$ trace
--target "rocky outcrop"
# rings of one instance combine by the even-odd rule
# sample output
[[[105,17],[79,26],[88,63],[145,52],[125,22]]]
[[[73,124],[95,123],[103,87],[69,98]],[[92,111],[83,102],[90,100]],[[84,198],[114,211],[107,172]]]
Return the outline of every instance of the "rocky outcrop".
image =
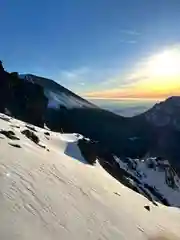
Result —
[[[9,76],[7,72],[3,70],[5,69],[3,67],[1,60],[0,63],[0,112],[5,112],[5,107],[6,107],[10,96],[9,85],[9,78],[8,78]]]
[[[26,129],[22,131],[23,132],[20,132],[32,141],[37,144],[41,141],[40,140],[38,136],[32,131],[28,130],[30,129]]]
[[[40,85],[25,81],[19,78],[17,73],[10,73],[6,72],[1,63],[0,68],[0,112],[5,113],[3,112],[8,112],[14,117],[41,127],[44,126],[44,117],[48,102],[48,100],[44,93],[43,87],[40,86]]]
[[[90,140],[88,140],[84,138],[80,139],[79,138],[78,145],[78,146],[80,150],[82,155],[86,160],[89,164],[94,165],[96,162],[97,156],[98,158],[97,144]]]
[[[155,106],[153,107],[145,113],[146,118],[149,122],[155,126],[164,127],[164,126],[169,127],[170,127],[175,130],[180,131],[180,117],[179,113],[180,105],[180,97],[178,96],[172,96],[165,100],[165,101],[155,104]]]
[[[180,175],[180,161],[179,163],[180,155],[179,147],[180,137],[180,113],[179,115],[180,107],[180,96],[174,96],[169,98],[162,102],[158,103],[153,107],[145,113],[141,115],[141,121],[146,121],[149,125],[152,132],[153,131],[151,144],[148,148],[148,155],[153,157],[158,156],[168,160]]]
[[[78,145],[84,158],[89,164],[93,165],[97,162],[111,175],[124,185],[133,190],[143,195],[151,201],[155,205],[157,205],[156,201],[161,203],[167,206],[175,206],[180,207],[179,203],[180,195],[180,179],[175,171],[172,167],[170,163],[162,158],[158,157],[154,158],[134,159],[123,157],[122,158],[118,157],[108,150],[108,148],[104,148],[102,144],[85,138],[79,139]]]

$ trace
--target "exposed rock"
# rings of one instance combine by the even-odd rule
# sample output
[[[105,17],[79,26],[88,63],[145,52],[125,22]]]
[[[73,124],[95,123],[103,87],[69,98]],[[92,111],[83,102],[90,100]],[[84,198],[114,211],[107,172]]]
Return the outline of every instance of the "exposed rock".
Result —
[[[43,133],[47,136],[50,136],[50,133],[49,132],[45,132]]]
[[[12,131],[0,130],[0,134],[2,134],[8,138],[12,140],[21,140],[17,137],[16,137],[14,132]]]
[[[20,126],[16,125],[15,125],[11,124],[13,125],[9,125],[14,128],[18,128],[19,130]]]
[[[22,147],[18,144],[12,143],[7,143],[10,145],[17,148],[21,148]]]
[[[5,72],[1,61],[0,66],[0,112],[4,113],[5,111],[5,107],[6,107],[8,102],[8,98],[10,97],[8,76],[9,76],[7,72]]]
[[[26,127],[30,130],[35,131],[33,132],[37,132],[37,131],[34,126],[32,126],[26,125]]]
[[[150,206],[146,205],[143,207],[148,211],[150,211]]]
[[[0,118],[1,119],[5,121],[10,122],[10,117],[9,117],[5,115],[1,115]]]
[[[116,195],[121,196],[119,193],[115,192],[113,193]]]
[[[46,146],[41,144],[38,144],[40,147],[46,149]]]
[[[25,131],[24,129],[21,133],[23,134],[32,141],[37,144],[41,141],[40,140],[38,136],[33,132],[27,129]]]
[[[48,100],[44,93],[43,87],[37,84],[31,82],[25,81],[19,78],[18,73],[10,73],[6,72],[1,63],[0,68],[0,112],[4,113],[6,108],[11,114],[11,115],[15,117],[33,124],[39,126],[44,127],[44,118],[46,107],[47,109]]]
[[[89,141],[84,138],[78,141],[78,145],[82,155],[86,160],[89,164],[94,165],[96,162],[97,153],[97,149],[95,145],[94,146],[93,142]]]

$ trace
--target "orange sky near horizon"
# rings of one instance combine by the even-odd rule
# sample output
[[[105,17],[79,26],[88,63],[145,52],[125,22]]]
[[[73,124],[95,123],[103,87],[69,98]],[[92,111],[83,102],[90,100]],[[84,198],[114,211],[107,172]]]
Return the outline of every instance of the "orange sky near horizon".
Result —
[[[97,91],[86,93],[85,96],[91,98],[104,98],[108,99],[119,98],[126,98],[159,99],[165,99],[171,96],[175,96],[180,95],[180,46],[175,46],[177,47],[170,48],[156,54],[154,54],[138,63],[135,67],[131,72],[131,73],[126,76],[119,76],[114,80],[117,84],[119,81],[119,87],[115,88],[108,89],[100,91]],[[124,78],[128,80],[125,86],[121,85],[121,79],[125,79]]]
[[[149,86],[143,88],[138,86],[136,88],[118,89],[95,92],[91,92],[86,94],[85,96],[89,98],[104,98],[108,99],[119,98],[131,98],[154,99],[165,99],[171,96],[179,96],[180,94],[180,87],[173,86],[168,88],[168,89],[155,88],[155,85],[153,88],[149,88]]]

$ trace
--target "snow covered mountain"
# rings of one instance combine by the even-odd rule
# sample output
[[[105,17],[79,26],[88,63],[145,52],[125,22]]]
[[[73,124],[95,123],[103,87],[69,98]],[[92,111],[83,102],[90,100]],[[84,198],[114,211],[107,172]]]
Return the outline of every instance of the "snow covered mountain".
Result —
[[[49,101],[48,103],[48,107],[53,108],[57,108],[57,109],[61,106],[63,106],[67,108],[71,108],[75,107],[79,108],[88,107],[92,107],[96,108],[98,107],[93,104],[80,97],[69,90],[58,84],[52,80],[51,79],[47,79],[42,77],[29,74],[21,74],[20,77],[21,78],[32,83],[38,84],[44,88],[44,92]]]
[[[103,168],[119,181],[137,192],[142,194],[152,201],[157,201],[166,205],[179,206],[179,188],[180,164],[178,160],[180,155],[179,146],[180,133],[177,127],[177,121],[172,120],[177,117],[178,98],[174,97],[167,100],[163,103],[156,105],[151,109],[145,113],[131,118],[122,117],[105,110],[99,108],[85,100],[53,81],[48,79],[32,75],[24,75],[12,74],[6,73],[3,68],[0,73],[0,77],[4,82],[3,88],[1,88],[2,93],[6,91],[7,101],[3,101],[3,108],[9,111],[11,115],[22,120],[41,127],[45,125],[50,129],[57,132],[72,134],[76,133],[83,137],[78,140],[78,146],[84,159],[90,164],[94,164],[97,160]],[[163,123],[166,119],[165,112],[171,119],[165,126]],[[68,148],[74,148],[74,145],[68,145]],[[11,86],[10,89],[6,86]]]
[[[178,119],[179,98],[171,98],[155,106],[145,113],[131,118],[122,117],[97,107],[51,80],[31,75],[20,76],[16,73],[8,73],[0,66],[0,111],[7,114],[0,114],[0,204],[1,208],[0,229],[0,239],[59,239],[85,239],[156,239],[160,236],[179,236],[180,177],[179,148],[180,134],[178,122],[173,119]],[[172,206],[169,209],[163,205]]]
[[[0,204],[1,208],[0,227],[0,238],[20,240],[45,239],[47,240],[60,238],[69,240],[73,238],[82,240],[85,239],[93,240],[104,239],[140,240],[153,239],[161,239],[160,237],[170,237],[167,239],[177,239],[180,234],[179,225],[180,219],[179,210],[176,208],[168,208],[160,204],[154,204],[146,198],[129,189],[117,181],[106,172],[98,163],[94,166],[89,166],[81,153],[78,143],[84,137],[77,134],[62,134],[28,124],[5,115],[0,114]],[[148,177],[148,169],[143,163],[139,163],[137,168],[140,174],[144,171]],[[116,159],[120,163],[121,167],[130,169],[130,164],[121,163]],[[160,184],[161,176],[158,180]]]

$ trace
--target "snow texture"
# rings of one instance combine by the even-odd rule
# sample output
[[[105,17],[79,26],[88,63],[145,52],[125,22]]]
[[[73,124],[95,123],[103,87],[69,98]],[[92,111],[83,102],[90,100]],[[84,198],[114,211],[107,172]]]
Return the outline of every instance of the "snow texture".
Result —
[[[44,88],[44,93],[48,99],[49,100],[48,105],[49,108],[51,108],[57,109],[61,106],[63,106],[69,109],[74,108],[92,107],[92,104],[87,102],[82,99],[78,98],[79,97],[72,95],[69,91],[68,95],[66,92],[60,91],[54,91],[47,89],[49,88]],[[34,82],[34,78],[39,79],[39,82],[41,78],[36,76],[25,74],[20,74],[19,77],[24,80],[26,80],[33,83]]]
[[[75,239],[82,240],[86,239],[101,240],[113,239],[132,240],[136,239],[141,240],[147,239],[151,236],[162,234],[171,234],[180,235],[180,216],[178,208],[169,208],[162,205],[155,206],[144,197],[125,187],[114,179],[98,164],[94,167],[90,166],[79,161],[74,161],[70,155],[74,155],[74,150],[77,155],[77,160],[82,157],[75,146],[77,146],[78,135],[62,135],[59,133],[48,131],[50,135],[45,134],[47,130],[36,127],[34,133],[40,138],[40,144],[36,144],[21,133],[26,127],[26,123],[1,115],[0,118],[0,129],[13,131],[20,140],[11,140],[0,133],[0,206],[1,210],[0,223],[0,239],[27,240],[38,239],[49,240],[64,239],[68,240]],[[147,205],[151,208],[149,212],[143,207]],[[11,145],[8,143],[19,144],[20,148]],[[74,144],[72,148],[66,153],[69,145]]]
[[[119,163],[120,167],[121,168],[125,170],[136,178],[137,178],[140,183],[141,183],[141,187],[145,188],[146,184],[147,184],[153,188],[165,198],[169,203],[171,205],[175,206],[180,207],[180,180],[178,176],[172,168],[167,160],[161,160],[159,161],[155,158],[147,158],[146,160],[132,159],[128,158],[126,163],[120,159],[116,157],[115,156],[115,160]],[[156,200],[155,196],[152,195],[152,198]]]

